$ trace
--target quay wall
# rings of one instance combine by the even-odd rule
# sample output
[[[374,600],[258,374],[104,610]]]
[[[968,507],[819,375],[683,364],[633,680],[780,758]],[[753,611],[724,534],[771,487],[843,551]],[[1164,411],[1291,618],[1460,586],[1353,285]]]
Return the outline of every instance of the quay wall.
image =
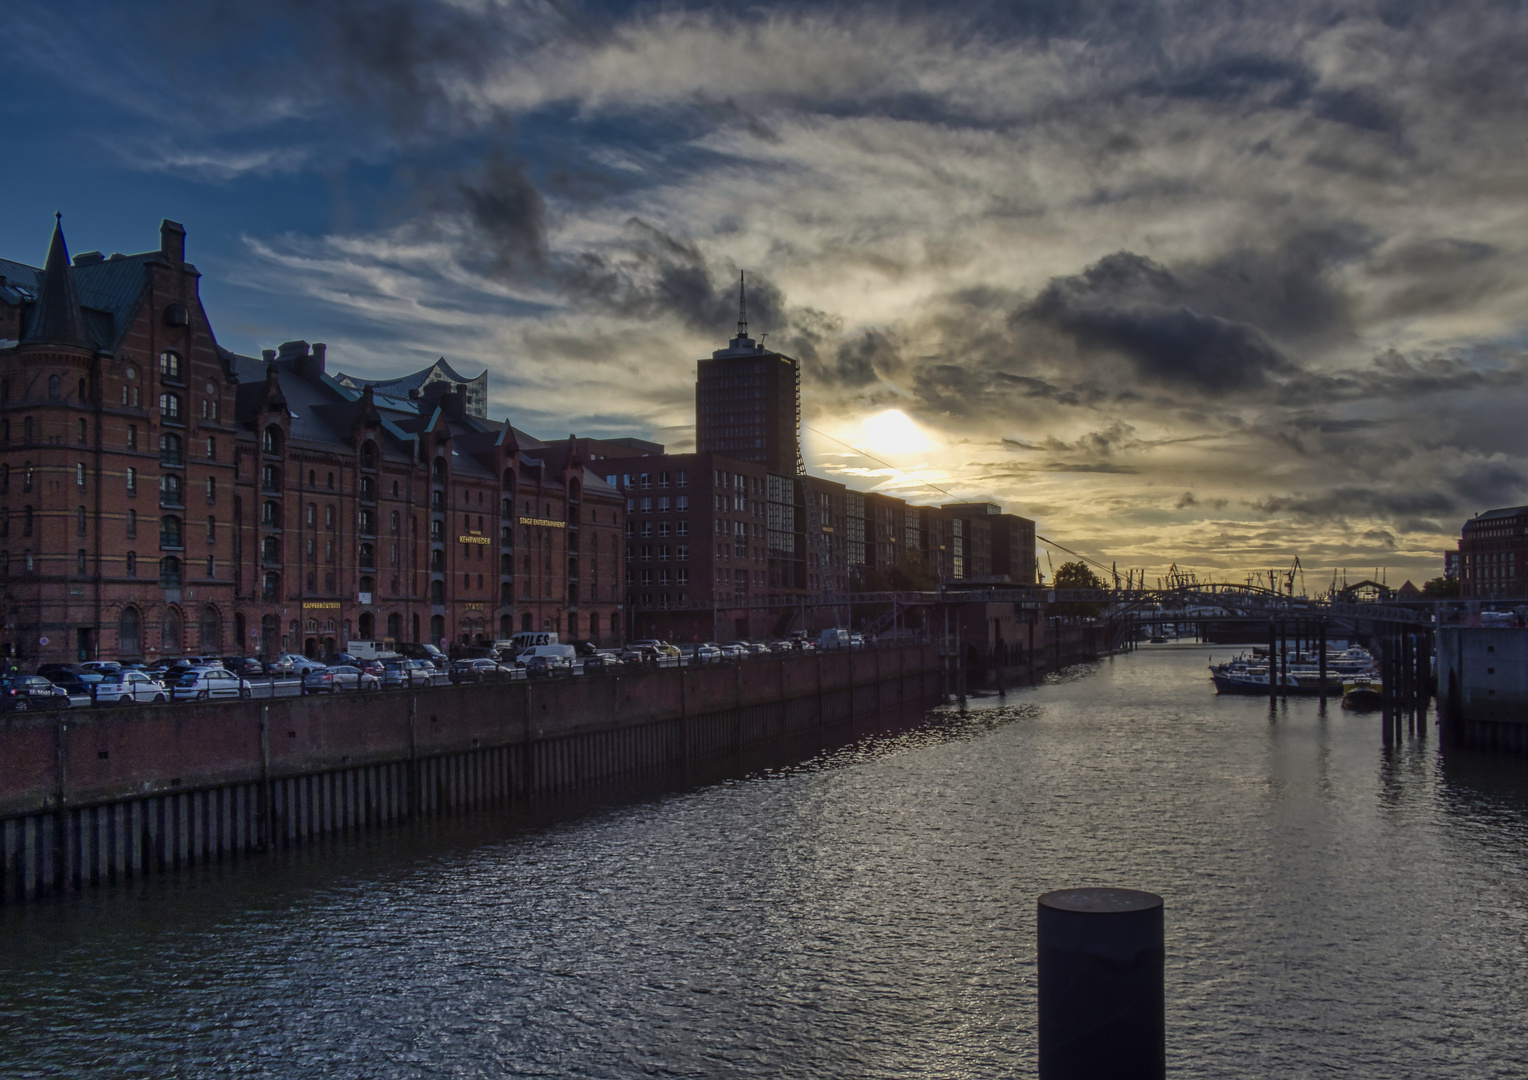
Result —
[[[763,658],[725,667],[641,669],[618,675],[437,688],[421,691],[13,714],[0,719],[0,900],[14,900],[91,887],[338,833],[384,826],[485,805],[518,803],[720,775],[756,757],[805,756],[885,726],[913,721],[943,699],[944,665],[933,645]]]
[[[1446,737],[1453,746],[1528,754],[1528,628],[1509,626],[1444,626],[1438,628],[1436,662],[1438,702]]]

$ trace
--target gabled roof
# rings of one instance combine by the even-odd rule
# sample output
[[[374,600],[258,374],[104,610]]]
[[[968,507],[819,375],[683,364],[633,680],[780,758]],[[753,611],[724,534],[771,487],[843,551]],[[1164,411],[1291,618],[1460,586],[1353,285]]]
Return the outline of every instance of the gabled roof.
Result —
[[[421,388],[437,371],[454,383],[464,383],[476,381],[486,375],[486,370],[477,377],[466,377],[457,372],[442,356],[434,363],[419,371],[392,379],[371,379],[337,373],[335,377],[342,385],[370,385],[379,393],[391,396],[407,398],[408,391]]]

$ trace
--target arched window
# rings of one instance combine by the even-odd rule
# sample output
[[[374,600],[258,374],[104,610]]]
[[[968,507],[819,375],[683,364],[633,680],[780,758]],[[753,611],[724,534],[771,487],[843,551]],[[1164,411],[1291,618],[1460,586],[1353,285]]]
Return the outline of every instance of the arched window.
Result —
[[[137,522],[137,511],[130,509],[126,512],[125,521],[125,534],[127,538],[136,538]]]
[[[444,637],[445,624],[443,615],[432,615],[430,622],[430,629],[432,642],[439,643]]]
[[[325,528],[334,529],[335,519],[335,509],[332,503],[325,506]]]
[[[262,467],[261,480],[263,490],[270,492],[278,492],[282,489],[281,478],[281,470],[278,465],[268,464]]]
[[[375,555],[374,546],[370,544],[361,544],[359,548],[359,566],[370,569],[375,568]]]
[[[377,450],[374,443],[368,441],[362,444],[360,457],[362,468],[371,469],[376,468],[377,460]]]
[[[306,524],[311,527],[316,527],[317,521],[317,513],[316,504],[308,503],[306,510]]]
[[[399,534],[400,530],[400,515],[398,511],[393,511],[390,516],[390,530],[393,535]]]
[[[280,540],[274,536],[265,536],[262,541],[262,560],[267,563],[277,563],[281,562]]]
[[[397,612],[391,612],[387,618],[387,627],[386,634],[387,638],[397,642],[402,638],[402,614]]]
[[[217,609],[209,605],[202,610],[198,628],[198,647],[204,652],[215,652],[221,650],[221,621]]]
[[[161,527],[160,544],[162,548],[180,548],[184,546],[183,540],[182,521],[178,516],[166,515],[161,518]]]
[[[181,377],[181,359],[179,355],[171,350],[160,353],[159,362],[160,374],[162,378],[179,381]]]
[[[266,601],[274,601],[279,599],[280,589],[280,575],[275,572],[268,572],[264,575],[262,597]]]
[[[77,421],[78,438],[78,442],[83,445],[88,443],[88,425],[86,419],[82,418]]]
[[[357,626],[360,638],[364,640],[369,640],[373,638],[374,634],[374,618],[371,612],[363,612],[359,617]]]
[[[183,644],[182,619],[179,610],[173,607],[169,607],[165,611],[162,622],[162,653],[170,655],[177,655],[182,652]]]
[[[181,399],[177,394],[167,392],[160,394],[159,407],[162,418],[168,421],[178,421],[182,416]]]
[[[51,401],[57,401],[61,396],[61,377],[55,374],[49,377],[47,387],[48,399]]]
[[[161,436],[160,443],[160,460],[163,465],[183,465],[183,444],[180,436],[173,433],[166,433]]]
[[[125,558],[125,572],[128,577],[136,577],[137,570],[136,563],[136,553],[133,551],[127,551]]]
[[[373,478],[369,477],[361,477],[359,484],[359,497],[364,501],[374,501],[376,497],[375,490],[375,482]]]
[[[77,508],[76,516],[77,520],[77,536],[85,537],[87,529],[87,513],[84,505]]]
[[[430,601],[432,605],[443,605],[445,601],[444,592],[444,583],[440,580],[431,581],[430,590]]]
[[[272,424],[265,429],[262,436],[262,447],[265,454],[279,454],[281,450],[282,433],[279,426]]]
[[[166,556],[160,560],[160,586],[164,588],[180,588],[182,581],[182,569],[181,562],[176,556]]]
[[[445,568],[445,558],[444,551],[438,549],[432,551],[430,557],[430,568],[431,572],[443,572]]]
[[[159,482],[161,506],[172,507],[178,507],[184,505],[181,477],[177,474],[169,473],[161,475]]]
[[[268,527],[280,527],[281,521],[280,504],[273,501],[266,501],[262,506],[262,511],[261,524]]]
[[[129,606],[123,610],[119,618],[119,634],[118,651],[123,654],[136,655],[141,652],[141,617],[137,608]]]

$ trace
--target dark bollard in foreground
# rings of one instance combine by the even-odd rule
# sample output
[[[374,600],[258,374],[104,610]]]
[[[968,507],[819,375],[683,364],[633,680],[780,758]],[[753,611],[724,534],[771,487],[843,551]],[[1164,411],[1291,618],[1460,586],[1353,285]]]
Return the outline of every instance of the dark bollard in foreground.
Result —
[[[1159,1080],[1165,1076],[1164,919],[1162,898],[1150,892],[1113,888],[1082,888],[1047,892],[1038,901],[1039,1080]]]

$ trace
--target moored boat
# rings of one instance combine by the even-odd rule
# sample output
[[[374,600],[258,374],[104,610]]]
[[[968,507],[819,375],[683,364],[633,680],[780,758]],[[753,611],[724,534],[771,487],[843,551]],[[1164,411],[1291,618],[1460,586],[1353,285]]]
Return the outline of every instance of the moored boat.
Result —
[[[1382,683],[1376,678],[1359,678],[1345,681],[1343,687],[1342,706],[1348,710],[1366,712],[1382,708]]]

